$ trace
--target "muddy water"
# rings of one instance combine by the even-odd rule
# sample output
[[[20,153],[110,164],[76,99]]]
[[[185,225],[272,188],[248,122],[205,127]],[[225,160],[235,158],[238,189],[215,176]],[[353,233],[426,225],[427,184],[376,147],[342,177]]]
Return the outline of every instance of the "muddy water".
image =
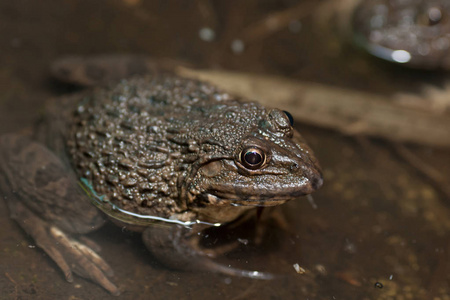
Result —
[[[238,267],[272,272],[278,275],[276,279],[267,281],[233,278],[215,274],[182,272],[167,270],[149,255],[138,236],[111,225],[89,235],[102,246],[102,254],[115,270],[115,280],[123,291],[121,299],[252,299],[434,299],[449,299],[450,241],[450,200],[441,195],[428,181],[396,155],[384,141],[344,137],[338,133],[310,127],[296,119],[296,128],[302,132],[316,151],[324,169],[325,186],[314,195],[314,205],[302,198],[291,202],[280,209],[285,216],[288,226],[270,226],[261,245],[244,245],[220,259],[223,263]],[[297,6],[296,1],[140,1],[136,0],[98,1],[67,0],[56,3],[52,1],[10,1],[0,0],[0,133],[24,130],[39,117],[45,100],[71,90],[50,80],[47,72],[50,61],[65,54],[134,53],[184,60],[200,66],[279,74],[293,78],[359,89],[384,95],[399,91],[417,92],[424,83],[440,88],[448,75],[401,68],[376,60],[316,28],[312,14],[270,35],[261,35],[242,45],[236,42],[249,26],[278,10]],[[109,295],[95,284],[78,277],[70,285],[47,256],[9,219],[5,204],[0,201],[0,299],[110,299]],[[450,172],[450,151],[419,147],[409,147],[418,155],[448,177]],[[200,39],[199,30],[206,27],[213,29],[215,36],[212,41]],[[232,237],[251,238],[252,225],[249,231],[237,231]],[[305,269],[305,274],[296,274],[294,263]]]

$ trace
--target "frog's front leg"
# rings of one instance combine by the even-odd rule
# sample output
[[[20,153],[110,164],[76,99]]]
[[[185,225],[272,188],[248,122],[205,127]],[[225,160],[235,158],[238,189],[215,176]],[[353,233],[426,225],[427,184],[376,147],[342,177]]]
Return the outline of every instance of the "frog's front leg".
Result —
[[[201,248],[199,244],[201,231],[205,228],[201,225],[194,225],[191,229],[180,225],[164,224],[160,225],[156,225],[147,227],[143,233],[143,240],[150,252],[161,262],[171,268],[185,270],[202,270],[215,272],[233,276],[246,277],[256,279],[272,279],[273,275],[268,273],[238,269],[215,262],[211,257],[213,252]]]
[[[99,227],[105,222],[98,211],[88,201],[78,185],[74,174],[60,161],[58,157],[45,147],[25,137],[14,135],[0,136],[0,188],[5,198],[12,217],[35,240],[36,244],[50,256],[64,273],[66,278],[69,282],[73,281],[72,272],[95,281],[113,294],[118,294],[120,290],[107,278],[112,275],[112,271],[108,264],[89,247],[74,239],[69,235],[86,233]]]

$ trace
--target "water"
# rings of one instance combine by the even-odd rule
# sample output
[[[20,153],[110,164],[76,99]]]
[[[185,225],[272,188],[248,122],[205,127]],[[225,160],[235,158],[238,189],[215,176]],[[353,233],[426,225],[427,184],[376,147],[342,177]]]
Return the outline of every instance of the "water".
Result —
[[[88,236],[102,246],[101,253],[115,271],[114,281],[121,287],[124,299],[357,299],[449,299],[450,212],[447,199],[438,193],[428,181],[394,153],[387,142],[345,137],[335,132],[313,128],[295,120],[296,128],[302,132],[318,155],[324,170],[325,183],[322,189],[313,195],[317,209],[305,198],[295,200],[279,208],[285,222],[280,224],[272,220],[260,245],[252,242],[253,224],[228,236],[245,242],[238,249],[217,259],[223,263],[247,269],[275,273],[276,279],[268,281],[237,278],[201,272],[184,272],[169,270],[152,258],[138,236],[110,224]],[[172,1],[92,1],[68,0],[55,7],[54,1],[26,2],[1,0],[0,5],[1,22],[0,27],[0,133],[24,129],[36,119],[45,100],[65,92],[65,88],[48,79],[47,68],[50,62],[63,54],[109,53],[114,52],[141,53],[187,60],[199,65],[283,75],[302,80],[308,80],[387,95],[398,91],[417,92],[423,83],[439,86],[448,79],[446,74],[404,69],[381,62],[324,33],[318,34],[310,16],[301,20],[302,30],[294,33],[287,28],[248,44],[238,56],[229,49],[230,42],[239,38],[242,30],[274,11],[289,7],[289,1],[231,3],[227,1],[176,2]],[[107,292],[89,281],[76,277],[73,283],[68,283],[52,261],[9,218],[5,203],[0,200],[0,299],[111,299]],[[449,151],[413,146],[413,151],[448,177],[450,168]],[[212,42],[205,42],[198,37],[198,31],[205,27],[212,28],[217,36]],[[297,274],[295,264],[306,270],[305,274]]]

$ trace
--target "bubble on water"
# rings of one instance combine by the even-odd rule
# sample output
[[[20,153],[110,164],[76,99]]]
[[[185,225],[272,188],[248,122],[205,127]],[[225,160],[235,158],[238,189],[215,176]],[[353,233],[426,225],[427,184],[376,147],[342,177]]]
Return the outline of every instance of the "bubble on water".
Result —
[[[245,49],[245,45],[243,41],[239,39],[236,39],[232,41],[231,46],[231,50],[234,52],[232,53],[238,54],[242,53]]]
[[[200,39],[204,41],[209,42],[213,41],[215,38],[215,31],[212,29],[208,27],[204,27],[199,30],[199,35]]]

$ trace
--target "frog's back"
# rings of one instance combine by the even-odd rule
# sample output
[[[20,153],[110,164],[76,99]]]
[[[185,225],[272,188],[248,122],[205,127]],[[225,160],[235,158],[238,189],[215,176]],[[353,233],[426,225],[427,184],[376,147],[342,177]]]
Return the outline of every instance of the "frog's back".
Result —
[[[107,89],[97,89],[93,93],[82,96],[78,105],[74,110],[67,132],[67,143],[69,156],[80,177],[86,179],[97,193],[125,210],[146,215],[156,215],[168,217],[185,209],[182,203],[178,203],[180,179],[189,176],[189,166],[212,147],[235,149],[238,137],[257,125],[258,116],[264,113],[266,109],[255,103],[244,103],[234,100],[227,94],[206,83],[170,76],[159,75],[125,80]],[[226,127],[230,130],[219,130]]]

